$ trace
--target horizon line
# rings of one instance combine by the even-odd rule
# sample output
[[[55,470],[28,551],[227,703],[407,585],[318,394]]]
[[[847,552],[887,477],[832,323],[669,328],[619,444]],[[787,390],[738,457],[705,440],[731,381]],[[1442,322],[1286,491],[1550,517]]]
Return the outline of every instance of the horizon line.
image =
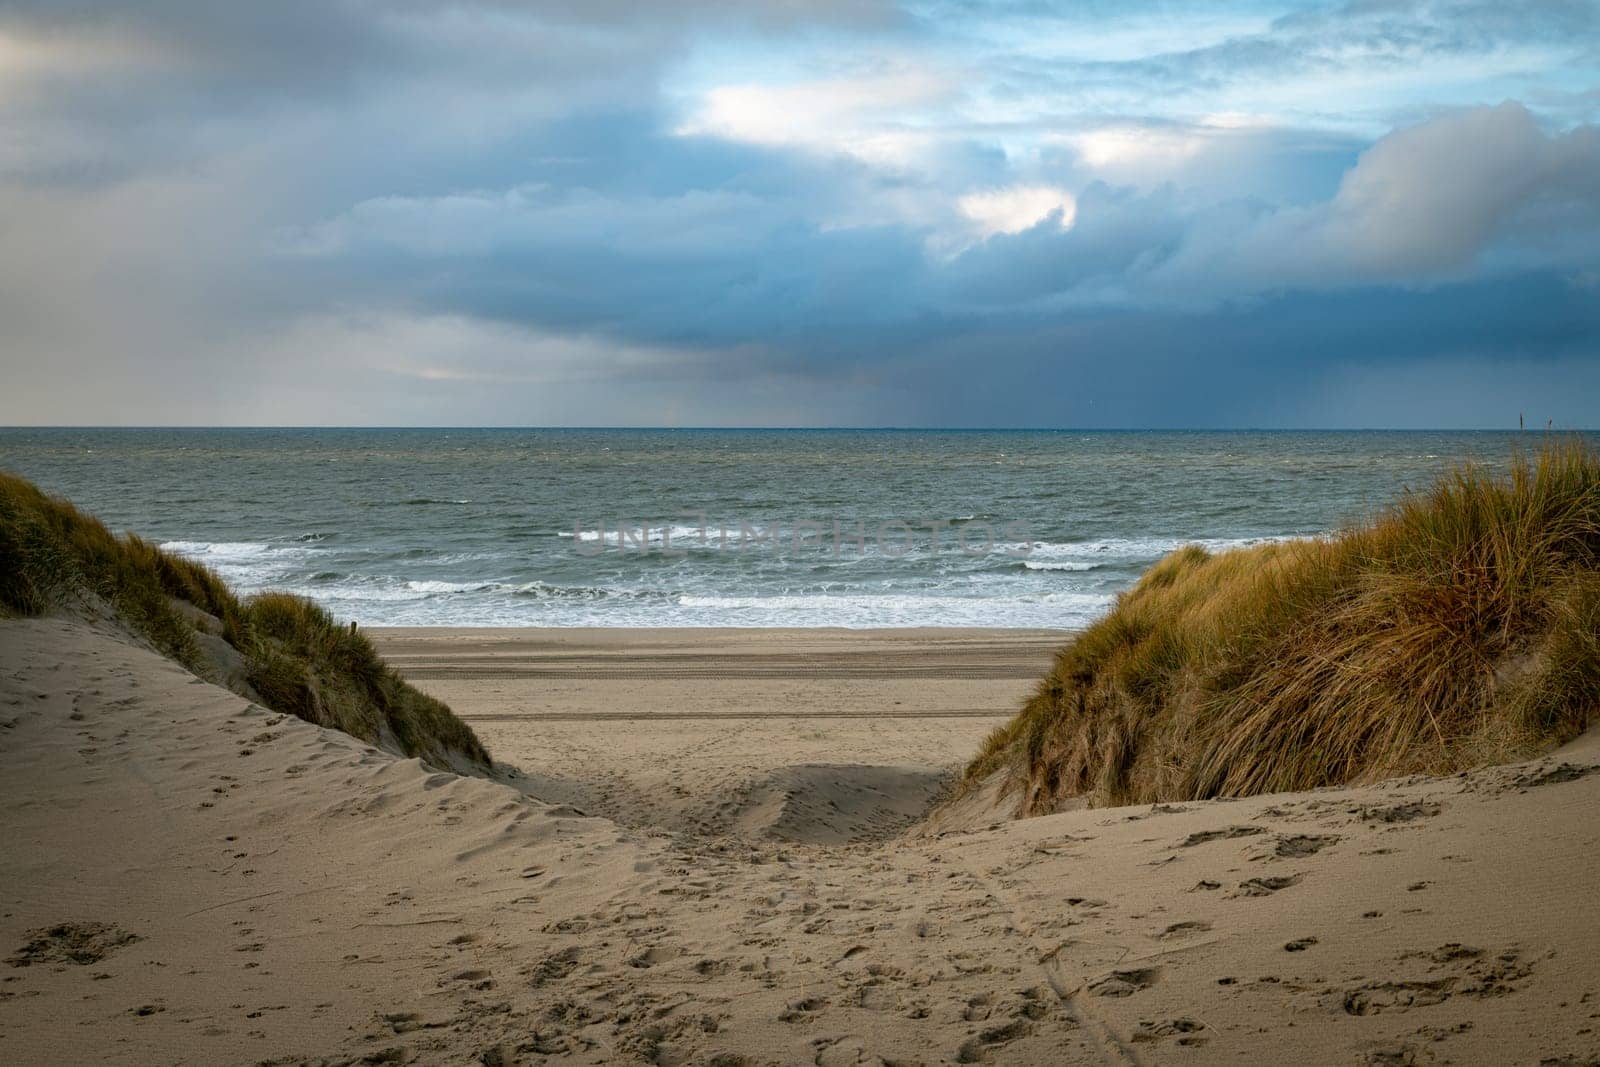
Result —
[[[1455,433],[1600,433],[1600,427],[1558,426],[1511,427],[1489,426],[1450,427],[1378,426],[1316,426],[1294,427],[1243,426],[1128,426],[1106,427],[885,425],[799,425],[751,426],[729,425],[532,425],[392,424],[2,424],[0,432],[46,430],[143,431],[511,431],[564,432],[932,432],[959,433]]]

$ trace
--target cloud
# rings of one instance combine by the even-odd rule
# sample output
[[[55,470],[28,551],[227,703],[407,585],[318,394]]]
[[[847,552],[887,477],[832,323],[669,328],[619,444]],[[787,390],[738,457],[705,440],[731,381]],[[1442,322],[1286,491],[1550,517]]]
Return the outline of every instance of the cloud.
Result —
[[[1518,103],[1507,103],[1496,108],[1470,110],[1397,132],[1377,142],[1344,179],[1325,220],[1326,240],[1358,270],[1401,277],[1455,270],[1469,265],[1521,215],[1526,224],[1516,238],[1524,241],[1541,237],[1527,213],[1542,205],[1564,215],[1570,207],[1587,226],[1600,231],[1600,128],[1588,125],[1553,138],[1542,133],[1532,115]]]
[[[1278,205],[1255,199],[1214,198],[1201,190],[1160,187],[1147,191],[1095,182],[1078,193],[1071,232],[1029,228],[969,250],[951,267],[950,296],[979,296],[996,311],[1062,312],[1091,306],[1203,308],[1298,290],[1332,291],[1384,284],[1416,286],[1553,269],[1580,272],[1593,267],[1600,244],[1600,126],[1583,126],[1555,135],[1544,132],[1526,107],[1510,103],[1445,115],[1382,137],[1356,160],[1326,200]]]
[[[1414,390],[1425,368],[1503,387],[1502,359],[1554,397],[1553,374],[1599,356],[1590,281],[1600,270],[1600,136],[1593,5],[1408,2],[1185,8],[1136,1],[1110,17],[1087,6],[912,0],[902,4],[718,3],[295,0],[273,5],[16,0],[0,12],[0,269],[0,419],[192,421],[195,411],[251,421],[747,421],[1167,424],[1330,417],[1318,389],[1353,407],[1388,380]],[[1418,406],[1417,420],[1444,419],[1452,408]]]
[[[1182,249],[1153,272],[1153,279],[1165,285],[1187,285],[1209,276],[1211,292],[1244,292],[1288,286],[1327,288],[1387,281],[1420,282],[1495,270],[1497,264],[1576,267],[1590,260],[1600,236],[1600,127],[1583,126],[1554,137],[1541,131],[1534,117],[1520,104],[1510,103],[1448,115],[1389,134],[1370,147],[1341,181],[1337,192],[1328,203],[1236,214],[1233,222],[1198,228]]]
[[[1019,185],[1001,189],[969,193],[958,200],[960,212],[975,224],[981,236],[987,237],[996,234],[1016,234],[1031,229],[1053,215],[1062,231],[1071,228],[1076,212],[1076,201],[1070,193],[1060,187]]]
[[[711,136],[759,145],[796,147],[812,151],[848,155],[876,165],[903,167],[911,164],[939,139],[934,131],[921,129],[906,115],[933,106],[950,93],[950,86],[931,70],[912,68],[792,84],[738,84],[717,86],[707,91],[690,117],[675,130],[682,136]]]

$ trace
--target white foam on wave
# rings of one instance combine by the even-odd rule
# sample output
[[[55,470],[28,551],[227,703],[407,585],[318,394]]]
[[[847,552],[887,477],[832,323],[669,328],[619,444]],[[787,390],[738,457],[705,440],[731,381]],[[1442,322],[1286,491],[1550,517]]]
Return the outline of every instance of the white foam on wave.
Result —
[[[180,541],[161,542],[162,549],[206,565],[216,571],[226,580],[239,586],[241,592],[253,592],[275,583],[328,553],[311,542],[299,540],[291,542],[235,541]]]
[[[483,581],[471,582],[456,582],[433,580],[412,580],[405,583],[407,589],[413,592],[424,594],[480,592],[493,591],[504,587],[500,583]]]
[[[673,547],[720,547],[724,531],[715,526],[687,526],[681,525],[649,526],[636,523],[623,525],[620,531],[614,523],[603,528],[591,527],[557,531],[557,536],[564,539],[593,543],[602,543],[613,548],[620,544],[626,549],[636,549],[641,542],[651,546],[661,546],[669,543]],[[740,531],[736,528],[725,532],[730,546],[738,543]]]
[[[387,610],[387,606],[411,602],[422,603],[438,595],[438,593],[410,588],[411,583],[389,577],[361,576],[332,582],[309,585],[290,582],[272,584],[271,589],[306,597],[326,606],[336,602],[347,607],[373,605],[373,610],[380,612]],[[380,615],[359,612],[358,617],[365,621],[380,622]]]
[[[241,560],[259,558],[270,553],[275,549],[284,547],[265,542],[226,542],[170,541],[159,544],[161,549],[189,557],[225,560]]]
[[[604,548],[615,554],[619,547],[624,551],[697,549],[813,555],[819,558],[850,560],[865,558],[920,559],[938,555],[969,555],[1004,554],[1009,548],[1021,552],[1025,546],[996,542],[992,531],[987,537],[968,536],[958,527],[972,517],[956,517],[934,532],[925,522],[890,522],[886,524],[845,522],[804,525],[782,522],[748,524],[666,525],[624,524],[620,532],[615,524],[555,531],[558,538]]]
[[[443,565],[489,561],[505,561],[508,557],[508,553],[502,551],[498,552],[448,552],[426,557],[425,562],[435,565]]]
[[[1109,594],[1049,592],[1000,596],[960,596],[921,594],[809,594],[758,596],[683,596],[678,598],[679,616],[694,621],[675,624],[703,624],[702,620],[716,620],[717,625],[832,626],[861,627],[892,626],[1028,626],[1069,628],[1084,625],[1107,610],[1115,599]]]
[[[703,626],[885,627],[911,626],[1082,627],[1110,608],[1122,568],[1136,570],[1186,543],[1217,551],[1290,537],[1241,538],[1109,538],[1076,542],[1035,542],[1025,554],[1019,545],[995,545],[993,556],[1008,556],[1009,568],[998,570],[974,560],[977,570],[922,567],[916,553],[898,559],[910,569],[885,573],[863,583],[845,580],[795,589],[764,587],[777,574],[674,574],[664,589],[658,572],[648,588],[622,576],[626,569],[588,585],[588,568],[568,568],[567,583],[492,575],[471,579],[469,563],[506,556],[482,551],[432,554],[404,561],[349,560],[349,549],[335,550],[304,541],[175,541],[162,546],[214,567],[243,594],[274,588],[310,597],[340,616],[376,625]],[[669,538],[674,547],[697,545],[700,526],[653,527],[654,548]],[[814,562],[791,554],[772,557],[807,566],[804,573],[817,574]],[[372,565],[402,573],[371,573]],[[594,541],[599,532],[578,531]],[[614,548],[605,559],[620,560]],[[614,547],[614,529],[605,534]]]
[[[278,584],[273,587],[325,603],[337,602],[345,606],[384,605],[380,612],[401,604],[430,605],[426,610],[438,613],[440,618],[478,610],[479,606],[520,602],[525,606],[507,608],[524,624],[543,624],[540,615],[550,609],[542,605],[526,606],[530,602],[592,603],[612,600],[631,601],[652,599],[665,605],[673,601],[672,595],[661,590],[581,586],[563,586],[540,581],[519,582],[491,579],[473,581],[411,580],[386,575],[355,575],[313,585],[292,583]],[[384,621],[375,616],[370,621]]]
[[[875,594],[870,593],[743,595],[670,594],[659,591],[496,583],[458,588],[469,583],[389,582],[367,580],[285,590],[313,597],[339,618],[355,618],[367,625],[546,626],[621,626],[838,627],[967,626],[1077,628],[1091,622],[1113,603],[1112,595],[1063,592],[979,596],[942,595],[935,593]]]
[[[1230,538],[1112,538],[1073,542],[1034,542],[1030,546],[1020,544],[1007,547],[1026,556],[1028,560],[1152,561],[1188,545],[1196,545],[1212,552],[1217,552],[1269,543],[1278,543],[1301,539],[1296,535],[1265,535],[1253,537]]]

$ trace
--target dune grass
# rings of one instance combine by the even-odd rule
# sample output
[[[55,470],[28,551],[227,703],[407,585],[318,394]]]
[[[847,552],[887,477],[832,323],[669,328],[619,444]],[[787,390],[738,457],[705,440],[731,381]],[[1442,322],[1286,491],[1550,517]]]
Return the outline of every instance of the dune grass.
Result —
[[[1263,545],[1213,554],[1190,545],[1155,564],[1108,614],[1072,640],[1016,718],[993,733],[966,771],[969,786],[1000,772],[1022,815],[1049,813],[1076,797],[1107,805],[1247,795],[1369,781],[1410,773],[1438,774],[1527,756],[1578,735],[1600,706],[1600,456],[1581,440],[1552,441],[1533,457],[1518,454],[1504,476],[1462,466],[1426,491],[1410,495],[1365,524],[1332,537]]]
[[[212,628],[178,606],[180,601],[216,620],[216,634],[243,657],[248,693],[272,709],[341,731],[407,756],[422,756],[448,765],[462,760],[487,767],[491,758],[472,731],[442,703],[408,685],[383,662],[364,635],[337,623],[327,612],[303,598],[273,593],[241,602],[211,570],[127,534],[119,537],[66,501],[49,497],[24,479],[0,472],[0,614],[32,616],[63,608],[106,609],[161,652],[199,674],[221,681],[203,637]]]

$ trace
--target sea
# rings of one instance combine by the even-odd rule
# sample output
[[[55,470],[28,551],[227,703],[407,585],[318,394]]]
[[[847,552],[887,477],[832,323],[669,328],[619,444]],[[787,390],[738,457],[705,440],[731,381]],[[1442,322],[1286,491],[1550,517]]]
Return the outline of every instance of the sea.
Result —
[[[677,429],[9,429],[0,429],[0,468],[18,473],[103,519],[214,568],[242,594],[278,589],[310,597],[339,617],[368,625],[533,626],[1080,627],[1096,618],[1157,558],[1188,542],[1215,549],[1336,532],[1464,461],[1503,469],[1517,450],[1537,450],[1541,435],[1497,432],[1158,432]]]

